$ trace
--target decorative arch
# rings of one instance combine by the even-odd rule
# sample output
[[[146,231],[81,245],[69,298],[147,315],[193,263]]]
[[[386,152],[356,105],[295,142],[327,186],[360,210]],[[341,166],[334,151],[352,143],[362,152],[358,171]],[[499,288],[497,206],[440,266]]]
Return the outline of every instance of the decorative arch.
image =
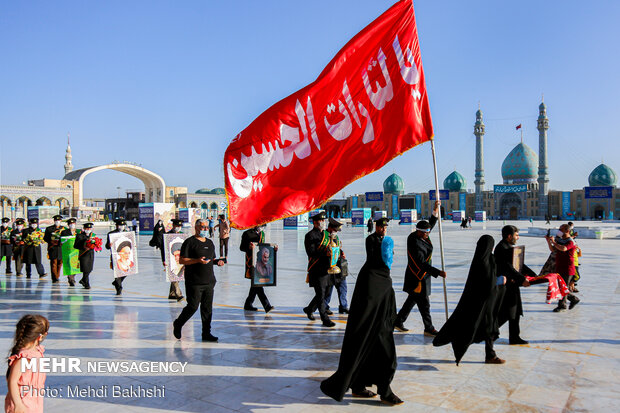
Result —
[[[217,210],[218,208],[218,206],[216,202],[212,202],[210,205],[210,209],[213,210]]]
[[[102,170],[115,170],[129,175],[138,178],[144,183],[145,187],[146,202],[164,202],[166,185],[162,177],[151,171],[136,165],[127,163],[114,163],[110,164],[76,170],[68,173],[64,176],[63,180],[71,180],[79,182],[79,193],[78,202],[80,207],[84,206],[83,197],[83,190],[84,178],[90,174]]]
[[[190,204],[190,208],[197,208],[198,206],[196,202],[191,202]]]
[[[36,206],[52,206],[52,201],[48,198],[44,196],[39,198],[38,198],[35,203]]]
[[[204,210],[208,209],[208,204],[206,202],[202,202],[200,206],[201,209],[206,209]]]

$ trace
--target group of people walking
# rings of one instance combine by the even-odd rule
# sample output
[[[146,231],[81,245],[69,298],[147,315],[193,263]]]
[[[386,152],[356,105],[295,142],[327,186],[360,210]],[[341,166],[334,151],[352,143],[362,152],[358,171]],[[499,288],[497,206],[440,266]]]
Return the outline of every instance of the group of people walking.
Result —
[[[47,243],[47,256],[50,262],[51,279],[53,283],[59,283],[63,265],[61,237],[75,236],[74,249],[79,250],[78,261],[83,277],[79,282],[86,289],[90,289],[89,276],[93,269],[94,257],[94,251],[88,241],[92,234],[93,223],[85,223],[81,231],[76,229],[76,218],[70,218],[66,221],[67,227],[62,225],[62,216],[56,214],[53,218],[53,224],[47,227],[44,232],[39,229],[39,218],[28,219],[29,227],[24,229],[25,219],[17,218],[11,227],[9,218],[2,218],[0,259],[4,257],[6,268],[5,275],[12,275],[12,261],[15,265],[15,277],[23,277],[22,271],[25,264],[26,278],[32,278],[32,265],[34,265],[40,278],[44,278],[48,275],[43,268],[41,244]],[[70,286],[75,286],[75,275],[68,275],[68,282]]]
[[[402,400],[392,392],[390,385],[397,367],[394,331],[408,332],[404,324],[413,308],[417,304],[424,326],[424,336],[433,337],[433,346],[452,345],[457,366],[472,343],[485,342],[485,364],[505,364],[494,351],[494,341],[498,339],[500,326],[508,321],[510,345],[528,344],[521,336],[519,321],[524,311],[519,287],[528,287],[537,274],[525,265],[518,269],[513,266],[513,248],[519,239],[519,229],[509,224],[502,228],[502,239],[496,246],[492,236],[484,235],[478,240],[465,286],[456,309],[439,331],[433,325],[430,308],[431,277],[447,277],[446,272],[432,265],[433,245],[429,236],[438,221],[440,205],[438,201],[429,220],[421,220],[407,239],[407,262],[403,290],[409,295],[398,312],[390,273],[394,251],[394,241],[386,235],[390,220],[384,217],[374,221],[374,232],[365,240],[366,260],[358,275],[350,306],[347,306],[346,257],[337,234],[343,224],[321,213],[312,216],[313,228],[305,235],[304,244],[308,259],[306,280],[315,295],[303,311],[310,320],[315,320],[314,313],[318,310],[323,327],[334,327],[328,303],[334,288],[339,296],[339,312],[348,316],[337,372],[321,383],[321,391],[340,402],[350,388],[354,397],[369,398],[379,395],[382,402],[389,405],[403,404]],[[227,243],[220,243],[220,259],[216,258],[216,247],[210,239],[209,221],[202,219],[196,222],[193,236],[188,237],[181,246],[179,262],[184,266],[187,304],[173,323],[173,335],[180,340],[183,326],[200,307],[203,341],[215,342],[219,339],[211,333],[212,306],[216,281],[212,266],[226,264]],[[556,270],[572,291],[559,302],[556,312],[574,308],[579,303],[574,280],[578,274],[575,264],[579,249],[573,240],[577,235],[569,224],[561,226],[555,237],[546,237],[551,254],[542,271]],[[60,217],[56,216],[41,238],[47,242],[52,278],[57,283],[62,266],[62,255],[58,254],[60,236],[76,235],[75,248],[80,250],[80,267],[83,272],[82,285],[89,289],[89,277],[94,259],[94,252],[85,245],[92,230],[92,223],[85,223],[82,232],[75,229],[75,219],[66,220],[67,228],[62,227]],[[37,219],[30,220],[30,228],[23,229],[24,220],[16,220],[14,229],[8,229],[8,221],[5,217],[2,228],[2,255],[7,257],[7,274],[11,273],[10,254],[15,257],[16,269],[21,275],[21,261],[26,262],[28,278],[34,263],[42,278],[40,243],[32,245],[25,241],[29,234],[37,231]],[[266,243],[264,228],[260,226],[246,230],[241,237],[240,250],[245,253],[244,277],[252,278],[252,253],[256,245]],[[257,295],[266,313],[274,309],[261,286],[251,286],[243,307],[244,311],[257,311],[253,304]],[[150,244],[163,251],[163,225],[158,222]],[[169,298],[179,300],[183,298],[178,282],[171,282]],[[110,234],[127,230],[123,219],[115,221],[116,229],[108,234],[106,248],[110,249]],[[174,219],[171,233],[180,233],[183,223]],[[118,295],[122,290],[123,276],[113,281]],[[228,223],[220,216],[220,228],[229,231]],[[371,385],[377,385],[377,394],[367,388]],[[341,271],[331,271],[337,265]]]

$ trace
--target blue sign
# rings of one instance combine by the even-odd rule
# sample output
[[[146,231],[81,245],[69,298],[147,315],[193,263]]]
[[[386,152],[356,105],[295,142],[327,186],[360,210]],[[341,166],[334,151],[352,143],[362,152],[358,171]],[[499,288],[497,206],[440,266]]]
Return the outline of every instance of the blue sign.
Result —
[[[358,208],[356,209],[352,209],[351,214],[352,221],[352,225],[358,227],[365,226],[368,220],[371,216],[371,208]]]
[[[356,196],[352,197],[351,202],[351,208],[357,208],[358,206],[358,198],[359,197]]]
[[[392,219],[398,219],[399,215],[398,199],[398,195],[392,195]]]
[[[478,222],[482,222],[486,221],[486,211],[475,211],[475,221]]]
[[[511,193],[526,192],[527,190],[527,184],[523,184],[519,185],[494,185],[494,192],[497,193]]]
[[[459,209],[462,210],[466,210],[466,194],[465,192],[461,192],[460,194],[459,192]]]
[[[569,215],[570,211],[570,192],[562,192],[562,215],[563,219],[567,219]]]
[[[420,194],[416,194],[415,199],[415,208],[419,214],[422,210],[422,195]]]
[[[383,200],[383,192],[367,192],[365,193],[366,197],[366,202],[382,202]]]
[[[460,223],[464,217],[464,211],[460,211],[460,210],[458,211],[452,211],[452,218],[453,222],[457,222]]]
[[[139,230],[140,234],[152,234],[154,223],[153,224],[154,216],[154,207],[153,203],[139,203]]]
[[[440,196],[440,200],[449,200],[449,190],[439,190]],[[434,190],[430,190],[429,193],[429,199],[435,201],[433,200],[436,200],[435,194],[436,196],[436,191]]]
[[[413,223],[414,218],[417,218],[417,216],[414,216],[414,210],[403,210],[401,211],[400,212],[400,224],[402,224],[409,225]]]
[[[591,186],[584,188],[585,192],[585,199],[605,199],[612,198],[613,190],[613,186]]]

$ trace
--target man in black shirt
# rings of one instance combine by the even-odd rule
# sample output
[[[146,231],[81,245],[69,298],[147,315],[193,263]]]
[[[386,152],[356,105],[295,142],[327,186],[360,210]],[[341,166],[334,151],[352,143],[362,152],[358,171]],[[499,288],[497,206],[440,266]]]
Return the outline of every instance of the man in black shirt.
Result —
[[[436,201],[434,210],[429,222],[422,220],[417,223],[416,230],[408,236],[407,241],[408,264],[406,269],[403,290],[409,294],[396,318],[395,328],[403,333],[409,330],[403,325],[414,306],[417,304],[423,321],[425,336],[433,337],[439,332],[433,327],[430,309],[431,280],[430,276],[446,278],[446,272],[432,266],[432,258],[433,246],[429,237],[430,232],[437,222],[440,211],[441,201]]]
[[[179,263],[185,265],[185,279],[187,304],[173,324],[173,333],[176,339],[180,339],[183,325],[190,319],[200,306],[200,310],[202,322],[202,341],[215,342],[219,339],[211,334],[211,326],[213,295],[216,281],[213,271],[213,265],[215,258],[215,247],[212,241],[208,239],[209,229],[207,220],[201,219],[195,223],[195,236],[190,237],[183,242],[181,249]],[[223,266],[223,261],[219,260],[216,265]]]

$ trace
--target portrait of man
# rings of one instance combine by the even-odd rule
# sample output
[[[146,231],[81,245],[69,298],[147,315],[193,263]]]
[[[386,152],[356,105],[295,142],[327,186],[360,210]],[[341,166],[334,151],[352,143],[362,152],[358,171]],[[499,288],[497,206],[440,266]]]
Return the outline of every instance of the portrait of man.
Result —
[[[180,259],[181,247],[184,241],[189,238],[189,234],[179,233],[169,233],[163,235],[164,245],[164,249],[166,252],[165,256],[166,282],[173,282],[184,281],[184,265],[180,264]]]
[[[122,277],[129,275],[136,274],[138,271],[138,264],[135,237],[135,233],[131,232],[123,232],[110,234],[110,240],[112,247],[112,259],[115,278]]]
[[[274,246],[267,244],[260,244],[255,247],[256,253],[255,252],[254,273],[252,279],[252,284],[258,286],[275,286],[276,282],[275,272],[276,264],[275,266],[276,252]]]

